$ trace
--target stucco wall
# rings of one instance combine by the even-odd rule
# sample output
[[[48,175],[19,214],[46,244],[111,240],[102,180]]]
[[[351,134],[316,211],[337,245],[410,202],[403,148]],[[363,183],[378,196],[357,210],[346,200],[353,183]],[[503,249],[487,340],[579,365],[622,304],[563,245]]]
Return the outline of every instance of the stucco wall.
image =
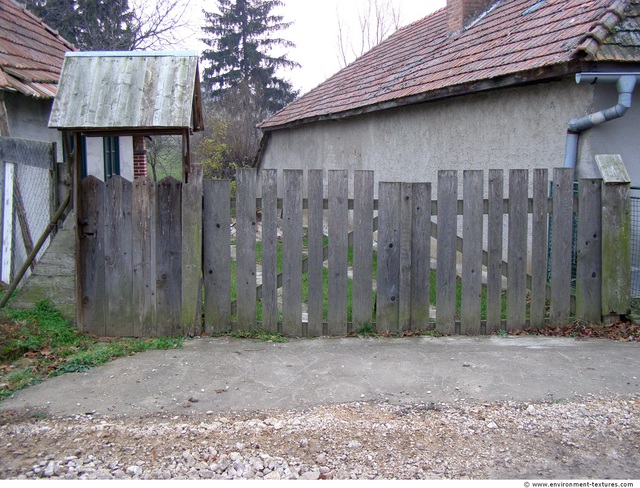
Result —
[[[57,143],[57,158],[58,162],[63,162],[63,151],[61,134],[57,129],[48,129],[48,122],[52,104],[52,100],[41,100],[14,93],[7,93],[6,98],[6,104],[9,121],[11,137],[35,140],[40,141]]]
[[[466,169],[563,167],[567,124],[570,119],[590,112],[595,106],[593,85],[578,85],[572,79],[463,96],[447,100],[388,110],[344,120],[309,124],[300,128],[273,132],[261,164],[262,168],[374,169],[376,181],[437,181],[437,169]],[[594,151],[604,149],[600,141],[596,144],[588,139],[598,128],[581,137],[579,167],[588,173],[593,165]],[[613,140],[607,139],[609,148],[629,141],[622,134],[614,133]]]
[[[91,175],[103,181],[105,176],[104,163],[103,137],[86,137],[86,144],[87,170],[87,175]],[[120,175],[129,181],[133,181],[133,138],[130,136],[119,136]]]

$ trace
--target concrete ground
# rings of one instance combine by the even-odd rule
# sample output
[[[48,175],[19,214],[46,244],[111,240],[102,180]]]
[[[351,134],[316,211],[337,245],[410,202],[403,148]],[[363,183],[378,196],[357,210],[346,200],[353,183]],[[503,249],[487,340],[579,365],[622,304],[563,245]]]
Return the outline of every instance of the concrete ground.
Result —
[[[492,337],[341,338],[297,339],[284,343],[264,343],[228,338],[196,338],[185,341],[183,349],[147,352],[119,359],[84,373],[65,374],[19,392],[15,396],[0,403],[0,410],[23,408],[46,408],[51,415],[91,414],[140,416],[159,413],[181,414],[259,411],[274,409],[299,409],[322,404],[362,401],[386,401],[396,404],[428,402],[449,402],[458,399],[481,402],[504,401],[533,402],[576,400],[586,395],[610,396],[640,393],[640,344],[604,340],[543,337]]]

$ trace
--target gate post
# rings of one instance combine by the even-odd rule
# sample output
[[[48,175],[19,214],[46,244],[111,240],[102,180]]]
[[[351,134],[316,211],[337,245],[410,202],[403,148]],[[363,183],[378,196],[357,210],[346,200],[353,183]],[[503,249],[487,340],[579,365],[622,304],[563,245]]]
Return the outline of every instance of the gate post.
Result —
[[[612,322],[629,313],[630,309],[631,266],[630,259],[630,179],[620,155],[596,155],[595,159],[603,179],[602,190],[602,314],[604,322]]]

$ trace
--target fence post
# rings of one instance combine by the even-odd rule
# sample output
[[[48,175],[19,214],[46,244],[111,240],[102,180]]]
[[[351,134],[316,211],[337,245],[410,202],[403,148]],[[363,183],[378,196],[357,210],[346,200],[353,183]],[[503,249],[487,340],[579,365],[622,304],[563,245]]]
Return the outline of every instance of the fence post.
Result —
[[[630,256],[630,179],[620,155],[596,155],[595,159],[603,179],[602,190],[602,314],[604,322],[611,322],[628,313],[630,305],[631,267]]]

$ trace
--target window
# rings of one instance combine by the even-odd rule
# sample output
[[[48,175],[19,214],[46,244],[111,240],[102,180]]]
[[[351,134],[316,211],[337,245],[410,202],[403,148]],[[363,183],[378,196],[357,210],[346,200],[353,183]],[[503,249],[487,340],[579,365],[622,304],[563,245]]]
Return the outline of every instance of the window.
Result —
[[[111,137],[103,137],[104,173],[105,181],[112,177],[120,174],[119,140],[118,137],[111,136]]]

